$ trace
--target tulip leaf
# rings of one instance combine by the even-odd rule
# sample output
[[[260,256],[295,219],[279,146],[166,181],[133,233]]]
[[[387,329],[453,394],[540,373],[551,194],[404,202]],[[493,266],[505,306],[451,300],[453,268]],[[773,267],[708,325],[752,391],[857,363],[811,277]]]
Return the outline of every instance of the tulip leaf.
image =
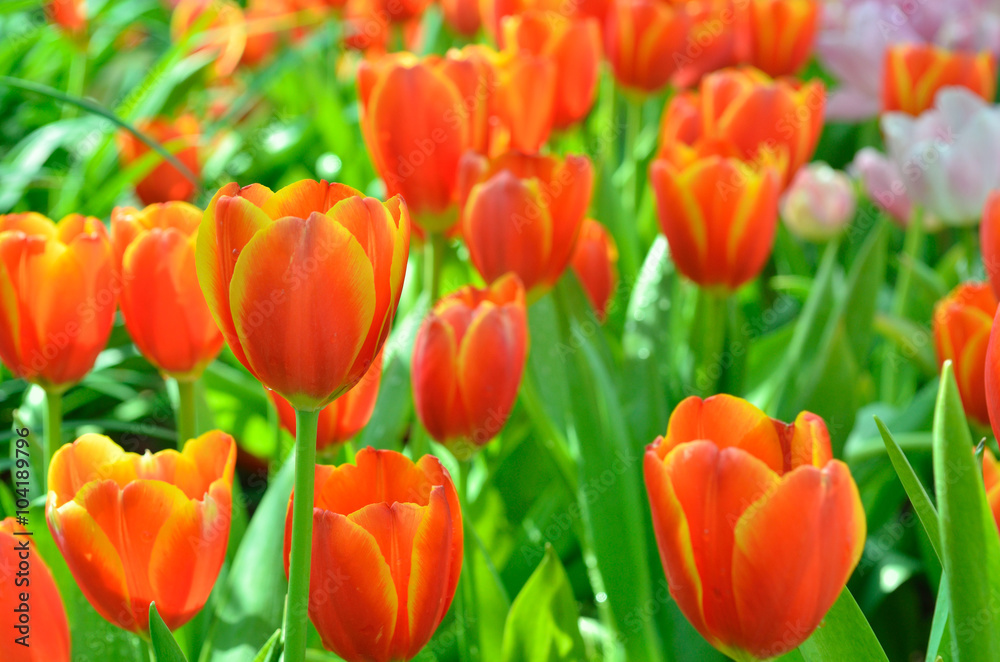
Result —
[[[155,654],[156,662],[188,662],[173,635],[160,616],[154,602],[149,605],[149,625],[152,648]]]
[[[256,654],[266,642],[267,632],[272,632],[281,626],[285,594],[287,587],[283,562],[285,518],[293,480],[294,456],[285,463],[270,484],[248,527],[225,582],[205,645],[202,649],[201,662],[243,662]]]
[[[889,662],[887,657],[864,615],[848,589],[844,588],[839,597],[814,633],[796,650],[780,658],[781,662]]]
[[[579,611],[569,580],[557,555],[551,545],[547,545],[545,556],[514,601],[508,614],[503,636],[502,662],[574,662],[585,659],[584,644],[578,627]]]
[[[882,437],[891,461],[902,484],[939,560],[943,559],[938,514],[928,494],[919,478],[897,442],[878,416],[874,418]]]
[[[931,628],[931,632],[927,648],[926,662],[936,662],[939,656],[945,657],[950,647],[949,630],[948,624],[950,620],[950,614],[951,610],[946,582],[946,578],[942,576],[938,592]]]
[[[274,632],[254,658],[252,662],[278,662],[283,651],[281,643],[281,630],[279,629]]]
[[[963,409],[950,362],[944,362],[933,428],[934,438],[933,458],[937,499],[940,517],[944,574],[951,607],[950,632],[952,658],[954,662],[977,662],[987,660],[1000,660],[1000,630],[984,621],[995,618],[1000,599],[997,592],[1000,585],[1000,539],[986,499],[981,466],[977,466],[971,434]]]

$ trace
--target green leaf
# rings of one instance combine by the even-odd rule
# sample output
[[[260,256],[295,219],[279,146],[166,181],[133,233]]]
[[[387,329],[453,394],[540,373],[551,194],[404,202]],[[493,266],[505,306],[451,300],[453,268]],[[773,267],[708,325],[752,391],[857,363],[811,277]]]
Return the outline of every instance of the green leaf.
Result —
[[[950,362],[944,362],[934,424],[934,473],[941,528],[941,544],[944,568],[952,615],[949,624],[953,662],[975,662],[1000,659],[1000,629],[982,623],[983,617],[993,617],[997,608],[997,588],[1000,584],[1000,539],[987,502],[981,471],[977,465],[973,453],[974,445],[964,413]]]
[[[946,578],[942,577],[939,587],[931,628],[931,632],[927,648],[926,662],[936,662],[938,656],[945,657],[950,647],[950,636],[948,624],[950,620],[950,605],[946,583]]]
[[[938,514],[928,494],[899,445],[889,431],[878,417],[874,417],[877,426],[881,434],[891,461],[902,484],[939,560],[943,560]]]
[[[149,617],[149,624],[152,647],[155,654],[156,662],[187,662],[187,661],[174,637],[158,613],[155,602],[150,604]]]
[[[283,651],[281,643],[281,630],[277,629],[272,635],[253,659],[253,662],[278,662]]]
[[[887,657],[871,628],[850,592],[845,588],[824,619],[819,628],[794,652],[780,659],[789,661],[802,659],[806,662],[889,662]]]
[[[507,618],[503,636],[503,662],[576,662],[585,659],[583,641],[578,627],[579,611],[567,575],[551,545],[546,545],[546,555],[514,601]]]

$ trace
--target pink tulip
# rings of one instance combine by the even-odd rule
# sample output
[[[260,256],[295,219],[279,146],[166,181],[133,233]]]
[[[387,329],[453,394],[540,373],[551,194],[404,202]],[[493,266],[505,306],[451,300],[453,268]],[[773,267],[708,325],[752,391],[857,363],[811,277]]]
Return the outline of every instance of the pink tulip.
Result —
[[[805,240],[817,242],[828,240],[840,233],[853,219],[856,208],[856,198],[853,182],[844,172],[834,169],[822,162],[814,162],[799,170],[795,176],[781,203],[781,216],[787,228],[795,235]]]

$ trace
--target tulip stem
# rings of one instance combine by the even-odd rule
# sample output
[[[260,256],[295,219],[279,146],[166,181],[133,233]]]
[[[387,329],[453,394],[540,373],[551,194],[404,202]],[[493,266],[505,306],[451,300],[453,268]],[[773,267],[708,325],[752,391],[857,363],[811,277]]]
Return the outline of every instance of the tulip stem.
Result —
[[[193,439],[197,436],[195,390],[195,381],[181,380],[176,380],[179,397],[177,416],[178,448],[181,449],[188,440]]]
[[[48,468],[55,453],[62,445],[61,433],[62,423],[62,395],[61,391],[46,390],[46,411],[47,417],[44,432],[43,475],[40,483],[47,488]]]
[[[285,608],[283,628],[285,662],[301,662],[305,661],[311,562],[315,469],[317,434],[319,411],[308,411],[296,410],[295,470],[291,546],[289,558],[289,582]]]
[[[471,513],[469,494],[469,477],[473,463],[473,459],[460,461],[458,493],[462,512],[464,537],[463,546],[463,563],[460,583],[461,589],[463,645],[460,650],[460,657],[463,662],[479,662],[480,656],[478,630],[479,625],[476,613],[477,602],[473,560],[474,550],[476,546]]]
[[[691,345],[695,358],[695,369],[692,376],[695,391],[702,395],[714,395],[722,379],[727,360],[725,344],[727,323],[728,296],[699,286],[694,321],[691,328]]]
[[[905,319],[907,315],[914,265],[918,261],[924,238],[923,209],[915,204],[910,221],[905,229],[903,251],[899,261],[899,268],[894,295],[892,311],[897,317]],[[889,347],[883,364],[882,397],[887,402],[895,404],[900,393],[899,375],[902,356],[896,347]]]
[[[434,304],[440,297],[441,277],[446,240],[443,234],[439,232],[433,232],[428,235],[425,244],[425,266],[426,288],[430,296],[430,306]]]

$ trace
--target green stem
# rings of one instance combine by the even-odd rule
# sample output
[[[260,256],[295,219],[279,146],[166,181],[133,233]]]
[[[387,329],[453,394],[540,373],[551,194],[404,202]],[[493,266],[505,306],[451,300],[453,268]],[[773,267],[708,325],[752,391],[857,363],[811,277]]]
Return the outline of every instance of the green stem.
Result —
[[[140,644],[140,649],[143,661],[144,662],[155,662],[156,660],[155,652],[152,646],[151,640],[143,637],[139,636]]]
[[[899,271],[895,289],[892,309],[894,316],[906,319],[913,278],[913,266],[918,259],[924,241],[923,212],[921,207],[915,206],[909,223],[905,232],[903,249],[900,259]],[[889,403],[896,403],[900,388],[901,356],[898,348],[889,345],[886,349],[882,372],[882,398]]]
[[[697,392],[702,395],[712,395],[723,380],[726,370],[725,344],[729,295],[699,286],[694,322],[691,328],[690,345],[694,353],[696,362],[693,377],[693,384]]]
[[[179,399],[177,415],[178,448],[181,449],[188,440],[193,439],[197,436],[196,407],[195,394],[195,381],[176,380],[178,389]]]
[[[48,470],[53,456],[62,444],[61,432],[62,426],[62,391],[46,390],[46,413],[47,417],[44,432],[43,477],[42,485],[47,486]]]
[[[280,470],[284,460],[284,448],[282,427],[277,407],[272,400],[268,397],[268,421],[273,433],[274,448],[271,461],[268,468],[268,477],[271,481]]]
[[[460,585],[462,589],[462,623],[463,643],[460,653],[463,662],[478,662],[480,658],[478,623],[476,616],[476,607],[477,603],[474,566],[475,533],[472,527],[469,493],[469,481],[473,460],[460,461],[459,482],[458,489],[463,519],[464,542],[463,546],[464,554]]]
[[[621,174],[621,194],[623,214],[620,225],[623,243],[620,247],[622,263],[624,273],[634,273],[638,271],[640,250],[636,219],[639,176],[637,170],[639,165],[636,158],[636,143],[642,127],[642,103],[632,99],[616,88],[618,97],[624,105],[625,124],[623,135]]]
[[[441,274],[446,243],[446,239],[441,232],[429,233],[425,243],[425,287],[430,296],[430,305],[434,305],[440,297],[441,281]]]
[[[319,411],[304,411],[296,410],[295,471],[291,545],[289,560],[289,579],[283,626],[284,638],[284,662],[301,662],[305,661],[310,583],[316,448]]]

